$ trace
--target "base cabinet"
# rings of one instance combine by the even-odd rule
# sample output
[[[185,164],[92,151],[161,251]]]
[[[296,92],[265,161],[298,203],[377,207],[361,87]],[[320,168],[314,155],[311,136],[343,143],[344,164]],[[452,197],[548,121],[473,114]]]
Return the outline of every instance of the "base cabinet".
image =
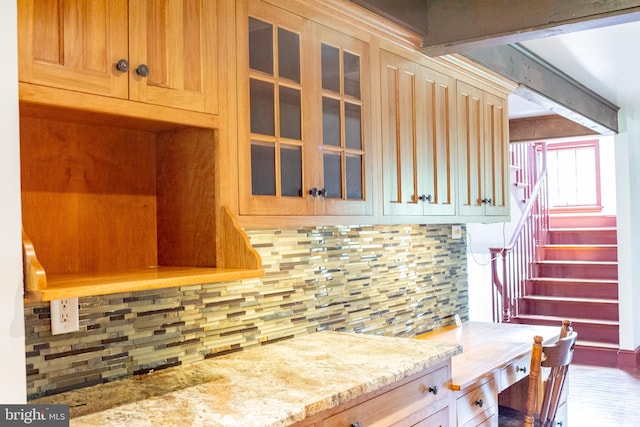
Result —
[[[450,411],[452,394],[449,388],[451,379],[451,371],[450,362],[446,361],[411,377],[373,392],[364,395],[337,407],[315,415],[294,425],[298,426],[335,427],[353,426],[380,427],[441,426],[445,427],[451,425],[452,415]]]
[[[467,391],[463,391],[464,394],[456,398],[456,403],[457,425],[466,427],[479,426],[498,426],[498,420],[497,416],[498,410],[498,394],[496,382],[493,378],[476,386]]]

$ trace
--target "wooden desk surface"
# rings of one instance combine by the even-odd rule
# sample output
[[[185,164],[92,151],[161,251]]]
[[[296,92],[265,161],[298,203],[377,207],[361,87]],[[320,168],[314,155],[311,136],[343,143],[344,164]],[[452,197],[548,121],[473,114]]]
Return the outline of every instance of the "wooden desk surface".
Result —
[[[491,375],[531,351],[534,336],[539,335],[543,337],[545,343],[554,341],[559,337],[560,325],[556,327],[514,324],[475,322],[466,322],[460,327],[450,327],[417,336],[416,339],[424,339],[447,343],[461,344],[464,352],[452,358],[452,390],[462,390],[471,385],[475,384],[483,378]]]

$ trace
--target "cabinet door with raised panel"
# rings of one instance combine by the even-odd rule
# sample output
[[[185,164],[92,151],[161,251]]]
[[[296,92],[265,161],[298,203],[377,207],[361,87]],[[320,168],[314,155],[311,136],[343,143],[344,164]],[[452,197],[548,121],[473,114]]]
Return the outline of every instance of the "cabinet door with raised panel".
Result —
[[[209,113],[217,113],[218,104],[217,93],[217,17],[217,0],[171,0],[159,1],[129,0],[130,84],[130,96],[132,100],[153,104]]]
[[[502,216],[509,215],[509,193],[508,134],[508,117],[505,99],[490,93],[484,93],[484,182],[485,214],[489,216]]]
[[[455,215],[456,211],[455,170],[456,153],[454,149],[455,145],[455,124],[452,120],[455,116],[455,80],[449,77],[423,66],[417,66],[417,72],[418,82],[416,96],[417,101],[416,106],[417,127],[416,131],[418,159],[418,180],[419,194],[418,199],[422,201],[425,215]]]
[[[118,71],[115,67],[119,60],[128,60],[128,29],[127,0],[18,0],[19,77],[20,81],[102,95],[124,98],[128,98],[128,77],[126,72]]]
[[[458,141],[458,157],[460,205],[460,214],[464,216],[509,216],[508,129],[508,120],[506,106],[506,99],[459,81],[457,85]]]
[[[455,87],[455,80],[425,66],[385,51],[381,51],[381,88],[383,147],[384,215],[454,215],[456,211],[454,177],[456,153],[452,151],[454,136],[455,99],[452,94]]]
[[[481,216],[485,213],[483,170],[485,166],[483,157],[484,141],[484,108],[483,91],[471,85],[457,81],[457,119],[458,145],[459,211],[462,216]]]
[[[323,215],[372,215],[372,201],[369,193],[371,176],[371,159],[369,159],[371,143],[369,76],[369,51],[368,44],[357,39],[322,26],[318,25],[317,38],[314,43],[314,50],[319,57],[320,69],[313,72],[318,78],[314,78],[313,111],[314,122],[322,124],[317,133],[312,131],[313,136],[320,135],[319,141],[313,140],[311,147],[311,160],[313,165],[322,165],[316,174],[322,194]]]
[[[417,110],[416,99],[420,77],[416,75],[416,64],[409,60],[385,51],[381,51],[381,78],[382,146],[382,163],[384,194],[384,215],[423,215],[423,204],[419,197],[418,154],[417,127],[416,118]]]
[[[307,205],[317,201],[318,197],[312,197],[309,193],[308,161],[304,145],[309,135],[306,119],[309,113],[307,88],[309,75],[304,62],[310,58],[303,46],[309,36],[304,30],[305,22],[301,17],[259,1],[239,2],[238,35],[239,52],[247,52],[238,56],[238,96],[239,178],[239,205],[241,214],[268,215],[305,215],[308,210]]]

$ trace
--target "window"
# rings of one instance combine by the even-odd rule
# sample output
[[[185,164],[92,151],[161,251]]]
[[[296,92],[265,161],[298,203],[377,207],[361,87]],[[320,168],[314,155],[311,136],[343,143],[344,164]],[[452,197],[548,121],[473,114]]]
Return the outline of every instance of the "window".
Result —
[[[552,209],[566,211],[582,211],[601,210],[599,140],[580,141],[559,143],[550,143],[547,148],[547,164],[549,192],[549,201]]]

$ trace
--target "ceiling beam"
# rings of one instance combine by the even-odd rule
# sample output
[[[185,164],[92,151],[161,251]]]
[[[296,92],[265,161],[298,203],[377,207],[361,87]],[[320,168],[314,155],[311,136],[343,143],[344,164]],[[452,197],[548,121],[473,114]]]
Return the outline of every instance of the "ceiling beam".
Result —
[[[562,72],[520,45],[507,45],[490,48],[483,48],[465,52],[464,56],[481,65],[517,83],[516,94],[549,110],[604,135],[618,133],[618,124],[617,115],[619,108]]]
[[[640,20],[640,0],[573,0],[569,1],[547,0],[428,0],[422,2],[423,8],[427,8],[427,22],[422,25],[424,39],[421,51],[430,56],[454,53],[462,53],[470,49],[509,44],[560,34],[636,21]],[[412,26],[419,25],[413,21]],[[388,4],[389,10],[394,7]],[[382,3],[396,3],[388,1]]]
[[[558,115],[546,115],[543,116],[513,119],[509,119],[509,138],[512,143],[518,142],[537,141],[562,138],[584,136],[597,135],[598,133],[577,123]]]

